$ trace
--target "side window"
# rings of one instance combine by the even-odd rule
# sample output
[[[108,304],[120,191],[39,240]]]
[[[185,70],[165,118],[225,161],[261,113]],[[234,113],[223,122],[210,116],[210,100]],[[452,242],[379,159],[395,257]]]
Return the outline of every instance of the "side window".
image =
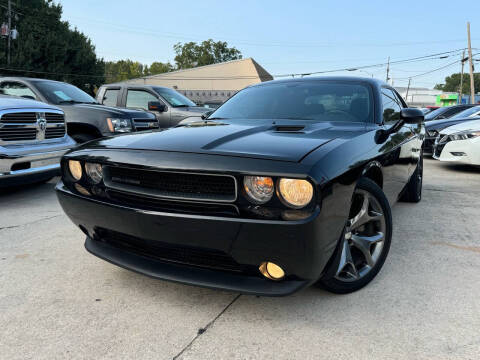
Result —
[[[148,102],[153,101],[158,101],[158,98],[146,91],[140,90],[128,90],[127,95],[126,103],[126,107],[131,108],[141,108],[147,110],[148,110]]]
[[[117,98],[120,91],[119,89],[106,89],[102,102],[102,104],[109,106],[116,106],[117,104]]]
[[[382,91],[383,116],[384,123],[388,123],[397,122],[400,118],[401,105],[399,105],[394,93],[389,89],[384,88]]]
[[[4,82],[0,84],[0,93],[4,95],[18,96],[21,97],[32,99],[36,100],[36,96],[34,92],[29,88],[23,84],[15,82]]]

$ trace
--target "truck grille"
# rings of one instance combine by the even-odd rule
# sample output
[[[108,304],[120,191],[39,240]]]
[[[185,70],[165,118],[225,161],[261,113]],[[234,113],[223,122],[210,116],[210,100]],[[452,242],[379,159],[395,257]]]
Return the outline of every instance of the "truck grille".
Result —
[[[245,268],[237,263],[232,257],[225,253],[217,250],[206,249],[182,246],[165,243],[158,241],[151,241],[104,229],[97,229],[100,240],[112,246],[131,253],[161,261],[177,263],[194,266],[234,272],[242,272]]]
[[[107,166],[104,168],[105,184],[110,188],[125,192],[135,193],[138,195],[150,196],[156,198],[189,200],[218,202],[232,202],[236,200],[237,189],[236,180],[233,176],[175,172],[171,172],[144,170],[129,168]]]
[[[60,113],[46,112],[42,112],[14,112],[2,114],[0,118],[0,141],[11,143],[26,141],[39,141],[46,139],[60,138],[64,136],[66,131],[64,115]]]
[[[157,120],[156,119],[144,118],[134,118],[133,120],[134,126],[137,131],[153,129],[155,129],[159,128],[159,125]]]

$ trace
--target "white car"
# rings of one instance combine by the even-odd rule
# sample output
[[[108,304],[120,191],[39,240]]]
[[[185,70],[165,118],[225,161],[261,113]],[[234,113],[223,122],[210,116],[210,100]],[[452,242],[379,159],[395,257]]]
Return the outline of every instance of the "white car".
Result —
[[[443,129],[436,139],[434,147],[434,158],[443,161],[453,161],[476,165],[480,165],[480,120],[471,120]]]

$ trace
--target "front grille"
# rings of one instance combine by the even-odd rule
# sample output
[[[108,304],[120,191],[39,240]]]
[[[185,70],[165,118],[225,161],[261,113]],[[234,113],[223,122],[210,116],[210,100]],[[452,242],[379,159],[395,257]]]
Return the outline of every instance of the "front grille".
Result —
[[[437,137],[434,148],[434,157],[440,157],[441,154],[446,144],[450,141],[450,137],[447,135],[445,136],[441,134]]]
[[[217,175],[158,171],[142,170],[130,168],[112,167],[105,167],[105,184],[110,188],[126,192],[132,192],[137,194],[160,198],[220,202],[232,202],[236,200],[236,181],[234,177],[225,175]]]
[[[0,119],[0,123],[9,124],[36,124],[37,120],[37,114],[34,112],[18,112],[14,113],[7,113],[2,115]]]
[[[65,126],[59,126],[61,127],[49,128],[47,127],[46,131],[45,132],[45,139],[59,138],[64,136],[65,134]]]
[[[191,247],[181,246],[165,243],[158,241],[147,240],[135,237],[109,230],[101,229],[97,229],[96,232],[100,240],[112,246],[128,252],[156,260],[183,264],[187,265],[227,271],[234,272],[242,272],[245,268],[239,264],[229,255],[221,251]]]
[[[140,131],[142,130],[155,129],[159,128],[159,125],[157,120],[156,119],[142,118],[134,118],[133,121],[134,126],[136,130]]]
[[[27,140],[35,140],[36,138],[37,130],[34,128],[28,128],[12,126],[7,127],[0,128],[0,140],[9,142]]]
[[[53,113],[45,113],[45,117],[47,121],[47,124],[64,124],[65,122],[64,116],[63,114]]]
[[[107,193],[110,199],[119,204],[143,209],[170,213],[195,214],[206,216],[238,217],[239,213],[238,208],[231,204],[212,204],[188,202],[183,202],[163,200],[144,196],[135,195],[130,193],[126,193],[113,190],[108,190]]]
[[[4,114],[0,117],[0,140],[6,142],[12,143],[13,142],[30,141],[46,139],[60,138],[64,136],[66,132],[64,114],[45,112],[13,112]],[[45,113],[46,126],[41,129],[37,122],[44,115]]]

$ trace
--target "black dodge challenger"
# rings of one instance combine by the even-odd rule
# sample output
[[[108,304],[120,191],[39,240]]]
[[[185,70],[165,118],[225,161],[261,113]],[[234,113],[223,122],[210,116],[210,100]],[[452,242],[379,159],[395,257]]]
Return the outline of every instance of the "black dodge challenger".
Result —
[[[107,138],[88,143],[66,154],[62,160],[62,180],[57,186],[58,199],[68,216],[86,235],[85,247],[91,253],[114,264],[156,278],[259,295],[280,296],[290,294],[314,283],[334,293],[348,293],[359,289],[371,281],[380,270],[388,254],[392,233],[391,206],[398,200],[420,202],[422,187],[422,145],[424,137],[423,113],[417,109],[409,109],[395,90],[385,83],[371,79],[340,77],[325,77],[266,82],[243,89],[208,117],[176,128]]]

